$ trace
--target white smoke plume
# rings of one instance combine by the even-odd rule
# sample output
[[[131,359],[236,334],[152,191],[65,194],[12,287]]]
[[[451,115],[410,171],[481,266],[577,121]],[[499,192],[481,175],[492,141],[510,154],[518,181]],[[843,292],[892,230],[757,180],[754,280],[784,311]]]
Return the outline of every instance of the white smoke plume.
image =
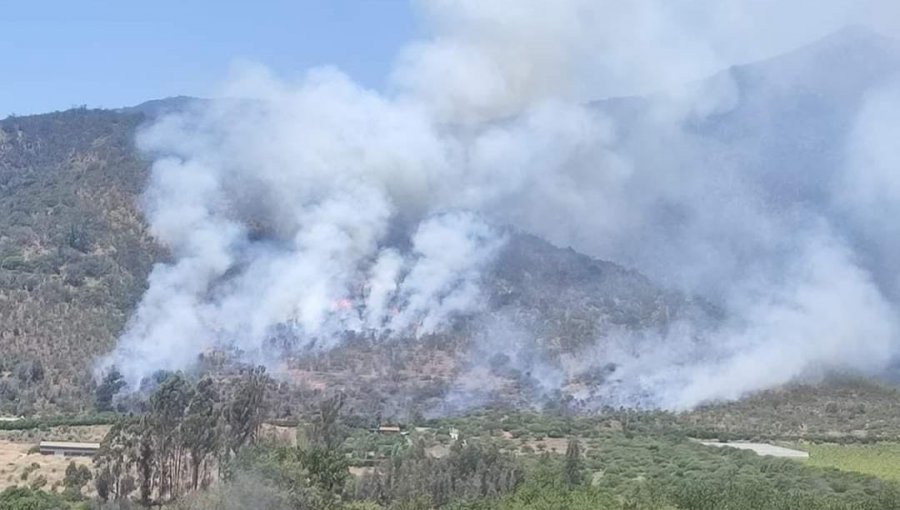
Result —
[[[844,147],[832,159],[833,173],[791,167],[789,151],[779,169],[759,163],[759,146],[701,135],[690,127],[740,110],[760,111],[803,74],[787,60],[753,104],[732,68],[705,82],[699,80],[731,65],[778,54],[856,22],[893,34],[899,8],[892,1],[735,0],[635,1],[434,0],[416,3],[428,35],[409,44],[398,56],[387,92],[368,91],[334,68],[313,69],[298,83],[285,83],[260,66],[243,66],[221,92],[225,99],[162,119],[141,134],[139,145],[156,159],[143,207],[153,234],[172,251],[172,260],[154,267],[147,291],[116,349],[103,363],[118,366],[133,384],[157,370],[188,368],[205,349],[228,347],[259,354],[276,332],[288,327],[302,347],[329,348],[348,330],[420,335],[440,331],[455,317],[478,311],[484,304],[478,282],[504,243],[498,225],[509,225],[592,255],[633,266],[663,285],[708,298],[725,310],[727,318],[706,343],[698,344],[691,325],[673,329],[665,338],[638,338],[625,332],[558,366],[532,366],[545,386],[562,386],[568,374],[611,363],[619,367],[605,392],[614,403],[684,408],[714,399],[731,398],[831,369],[881,371],[898,352],[898,251],[894,222],[900,191],[895,147],[900,89],[893,81],[867,93],[863,102],[834,105],[854,111]],[[622,118],[597,99],[647,94],[640,117]],[[511,326],[501,335],[481,339],[480,353],[511,351],[521,331]],[[794,175],[814,198],[788,201],[778,194],[786,175]]]

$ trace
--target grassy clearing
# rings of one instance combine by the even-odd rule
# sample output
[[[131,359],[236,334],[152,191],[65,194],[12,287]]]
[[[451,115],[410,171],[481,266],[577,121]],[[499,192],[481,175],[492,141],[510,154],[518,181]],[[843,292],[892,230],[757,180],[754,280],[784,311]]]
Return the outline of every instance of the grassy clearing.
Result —
[[[799,449],[806,451],[810,454],[810,458],[805,462],[809,465],[828,468],[829,467],[876,476],[883,479],[896,481],[900,482],[900,443],[886,442],[869,444],[803,444],[798,446]]]
[[[75,457],[67,458],[50,455],[43,455],[33,452],[31,444],[10,442],[0,439],[0,491],[16,485],[24,487],[36,485],[47,490],[59,490],[62,484],[66,468],[70,462],[83,465],[91,466],[91,459],[84,457]],[[0,502],[0,508],[5,508]]]

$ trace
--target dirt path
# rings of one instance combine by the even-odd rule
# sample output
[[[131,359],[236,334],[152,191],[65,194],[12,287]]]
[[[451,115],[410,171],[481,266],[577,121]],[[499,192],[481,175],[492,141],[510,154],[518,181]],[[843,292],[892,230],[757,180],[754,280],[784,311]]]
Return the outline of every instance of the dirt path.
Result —
[[[810,457],[807,452],[782,447],[765,443],[735,442],[726,442],[698,441],[703,445],[717,447],[728,447],[753,451],[759,455],[779,457],[805,459]]]

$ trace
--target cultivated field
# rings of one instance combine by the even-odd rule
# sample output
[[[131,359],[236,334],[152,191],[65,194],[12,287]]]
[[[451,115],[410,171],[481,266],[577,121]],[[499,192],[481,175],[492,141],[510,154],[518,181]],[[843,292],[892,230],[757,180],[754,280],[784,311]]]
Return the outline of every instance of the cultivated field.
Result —
[[[900,481],[900,443],[885,442],[870,444],[802,444],[797,447],[810,453],[807,464],[827,468],[833,468],[873,475],[886,480]]]

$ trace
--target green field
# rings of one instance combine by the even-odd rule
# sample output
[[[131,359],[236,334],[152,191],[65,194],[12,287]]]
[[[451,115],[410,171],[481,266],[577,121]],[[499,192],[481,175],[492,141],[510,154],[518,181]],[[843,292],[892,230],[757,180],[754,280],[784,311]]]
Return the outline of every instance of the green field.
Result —
[[[886,442],[871,444],[802,444],[797,447],[810,453],[810,458],[806,462],[810,465],[821,467],[829,467],[871,475],[887,480],[900,481],[900,443]]]

